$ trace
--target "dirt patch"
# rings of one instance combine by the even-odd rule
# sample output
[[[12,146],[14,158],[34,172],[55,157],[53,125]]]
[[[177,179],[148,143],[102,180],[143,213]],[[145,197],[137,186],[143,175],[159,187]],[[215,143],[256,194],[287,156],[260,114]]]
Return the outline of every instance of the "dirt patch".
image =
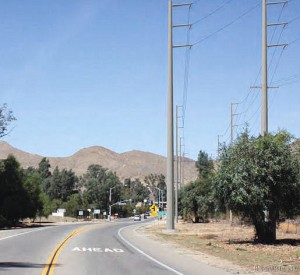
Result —
[[[145,233],[154,235],[161,240],[169,242],[194,251],[203,253],[222,259],[226,260],[236,265],[243,267],[248,273],[273,274],[300,274],[300,232],[300,228],[286,224],[282,224],[277,230],[277,242],[272,245],[266,245],[258,244],[253,241],[254,237],[254,228],[250,226],[235,225],[231,227],[229,223],[223,222],[213,222],[201,224],[197,224],[180,222],[175,226],[177,232],[173,234],[163,234],[162,231],[166,226],[164,221],[157,221],[151,225],[147,226],[142,229]],[[218,265],[217,260],[214,265]],[[289,230],[285,230],[288,226]]]

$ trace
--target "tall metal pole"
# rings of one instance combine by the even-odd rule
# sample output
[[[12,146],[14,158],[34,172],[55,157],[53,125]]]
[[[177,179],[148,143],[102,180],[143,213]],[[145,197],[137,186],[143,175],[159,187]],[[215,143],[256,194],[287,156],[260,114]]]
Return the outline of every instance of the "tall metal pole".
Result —
[[[268,84],[267,75],[268,77],[267,70],[267,5],[266,0],[262,0],[262,111],[261,132],[262,137],[268,133]],[[264,210],[265,219],[265,223],[269,221],[269,212],[268,210]]]
[[[231,103],[230,114],[230,144],[232,144],[233,138],[233,103]],[[230,221],[230,225],[234,224],[233,223],[233,213],[231,209],[229,209]]]
[[[174,162],[174,157],[173,124],[173,48],[172,25],[172,0],[169,0],[168,13],[169,13],[168,24],[168,100],[167,98],[168,103],[167,112],[168,112],[167,133],[167,219],[166,230],[175,230],[174,219],[174,166],[173,168]]]
[[[178,153],[178,127],[179,129],[178,120],[178,110],[179,106],[177,104],[176,107],[176,176],[175,193],[175,222],[178,223],[178,198],[179,180],[178,178],[179,174],[179,170]]]
[[[264,135],[268,133],[268,91],[267,70],[267,7],[266,0],[262,0],[262,112],[261,131],[261,135]]]
[[[182,173],[182,157],[181,159],[182,153],[182,149],[181,151],[182,145],[182,137],[180,137],[179,148],[179,184],[181,189],[182,185],[182,175],[181,177]]]
[[[159,211],[161,211],[160,207],[161,209],[161,193],[159,188],[158,187],[159,196],[158,197],[158,201]]]
[[[230,113],[230,144],[232,143],[233,137],[233,118],[232,113],[233,115],[233,111],[232,109],[233,105],[231,102]]]
[[[224,135],[218,135],[218,144],[216,145],[218,145],[217,149],[218,147],[217,151],[218,157],[220,153],[220,137]]]

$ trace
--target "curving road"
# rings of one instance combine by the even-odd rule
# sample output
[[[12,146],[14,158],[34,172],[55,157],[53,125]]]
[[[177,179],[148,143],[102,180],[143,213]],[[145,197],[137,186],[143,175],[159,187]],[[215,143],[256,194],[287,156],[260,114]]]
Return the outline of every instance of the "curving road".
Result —
[[[33,229],[24,229],[4,231],[0,231],[0,274],[28,274],[32,275],[37,274],[75,275],[106,274],[118,275],[137,274],[211,274],[216,275],[227,274],[225,271],[208,266],[195,260],[187,255],[181,254],[140,234],[135,230],[143,223],[125,219],[120,221],[96,223],[77,223],[59,226],[50,226]]]

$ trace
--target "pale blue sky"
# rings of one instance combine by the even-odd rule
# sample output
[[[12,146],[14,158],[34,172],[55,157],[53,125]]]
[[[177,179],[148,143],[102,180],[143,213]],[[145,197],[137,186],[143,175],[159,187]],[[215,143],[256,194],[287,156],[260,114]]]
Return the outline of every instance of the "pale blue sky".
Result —
[[[167,0],[25,0],[0,0],[0,103],[7,103],[17,118],[12,131],[4,140],[21,150],[45,156],[68,156],[85,147],[99,145],[120,153],[135,149],[166,155],[167,41]],[[190,29],[190,44],[201,41],[190,49],[188,86],[186,99],[184,136],[186,156],[196,159],[199,150],[204,150],[212,156],[216,156],[218,135],[223,135],[219,140],[229,142],[230,102],[242,102],[235,111],[234,123],[241,125],[234,128],[234,135],[241,131],[247,122],[252,133],[256,135],[260,130],[260,89],[249,90],[252,85],[260,86],[261,48],[261,0],[199,0],[190,8],[174,8],[174,24],[187,23],[189,14],[190,23],[198,22]],[[292,0],[284,9],[279,5],[268,7],[268,23],[283,22],[290,22],[287,28],[269,27],[269,43],[290,43],[287,48],[269,49],[269,85],[281,88],[269,90],[269,131],[285,129],[300,138],[300,88],[300,0]],[[184,72],[187,49],[174,49],[174,105],[182,105],[184,96]],[[187,29],[175,28],[174,33],[174,44],[186,43]],[[178,0],[173,3],[183,3]]]

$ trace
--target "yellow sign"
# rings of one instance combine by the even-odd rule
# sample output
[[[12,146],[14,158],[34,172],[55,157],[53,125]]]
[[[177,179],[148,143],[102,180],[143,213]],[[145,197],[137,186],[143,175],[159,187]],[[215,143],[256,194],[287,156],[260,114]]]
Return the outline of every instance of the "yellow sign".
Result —
[[[150,208],[150,210],[153,212],[151,213],[156,212],[158,211],[158,207],[156,205],[152,205]]]
[[[158,213],[156,212],[151,212],[150,216],[153,217],[154,217],[158,216]]]

